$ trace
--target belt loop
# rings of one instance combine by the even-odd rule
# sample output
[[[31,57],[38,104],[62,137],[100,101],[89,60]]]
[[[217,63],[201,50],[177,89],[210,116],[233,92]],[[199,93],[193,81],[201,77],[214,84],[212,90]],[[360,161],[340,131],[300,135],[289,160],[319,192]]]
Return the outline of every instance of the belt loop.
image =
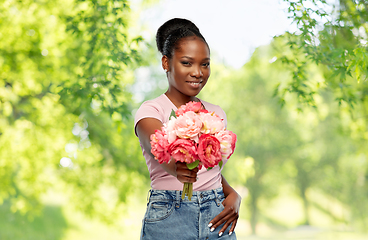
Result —
[[[220,201],[218,196],[217,189],[213,189],[214,195],[215,195],[215,199],[217,206],[220,206]]]
[[[152,193],[152,189],[150,189],[147,194],[147,206],[148,204]]]
[[[175,202],[176,208],[179,208],[180,206],[181,197],[180,192],[179,190],[176,190],[176,204]]]

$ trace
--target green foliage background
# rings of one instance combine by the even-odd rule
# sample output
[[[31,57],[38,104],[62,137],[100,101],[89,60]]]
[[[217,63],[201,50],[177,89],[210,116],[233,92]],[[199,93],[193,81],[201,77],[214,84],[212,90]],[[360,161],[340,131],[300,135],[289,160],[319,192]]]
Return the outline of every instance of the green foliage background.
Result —
[[[143,39],[137,33],[138,13],[132,10],[130,1],[108,0],[24,1],[2,0],[0,6],[0,217],[0,239],[138,239],[141,220],[144,214],[146,194],[149,187],[149,176],[133,127],[133,113],[142,100],[152,98],[164,92],[167,86],[153,39]],[[285,0],[290,16],[298,25],[299,31],[278,36],[268,45],[257,48],[250,60],[240,70],[212,61],[210,80],[200,95],[202,99],[219,105],[227,112],[228,128],[238,135],[237,150],[224,169],[225,177],[243,196],[241,217],[237,229],[238,239],[253,234],[269,239],[286,239],[290,230],[302,226],[312,226],[328,230],[315,232],[312,239],[363,239],[367,226],[368,165],[367,156],[368,131],[367,126],[367,1],[339,1],[329,9],[324,0],[298,1]],[[143,1],[141,6],[148,7],[155,2]]]
[[[140,153],[139,145],[131,127],[131,95],[127,86],[133,82],[133,69],[140,61],[137,52],[141,37],[129,35],[127,25],[131,18],[129,4],[124,1],[1,1],[0,87],[0,123],[1,134],[0,141],[1,162],[0,183],[0,202],[8,201],[12,211],[27,214],[30,218],[42,210],[41,196],[49,191],[67,192],[73,205],[87,214],[99,217],[111,223],[119,214],[119,209],[126,198],[128,192],[134,189],[147,179],[145,166]],[[61,167],[60,160],[64,157],[70,160],[69,167]],[[110,196],[104,199],[104,191],[109,192]]]

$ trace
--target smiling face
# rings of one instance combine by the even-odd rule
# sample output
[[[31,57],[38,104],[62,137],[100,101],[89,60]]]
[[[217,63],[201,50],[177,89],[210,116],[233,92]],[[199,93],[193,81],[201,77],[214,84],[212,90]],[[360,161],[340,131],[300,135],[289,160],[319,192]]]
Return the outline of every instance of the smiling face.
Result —
[[[192,36],[194,37],[188,37],[181,39],[174,51],[171,59],[169,59],[164,55],[162,59],[163,67],[168,70],[167,76],[169,83],[169,88],[166,94],[173,102],[174,104],[178,103],[180,105],[192,100],[195,100],[195,96],[200,92],[207,82],[210,75],[210,52],[206,43],[198,37]]]

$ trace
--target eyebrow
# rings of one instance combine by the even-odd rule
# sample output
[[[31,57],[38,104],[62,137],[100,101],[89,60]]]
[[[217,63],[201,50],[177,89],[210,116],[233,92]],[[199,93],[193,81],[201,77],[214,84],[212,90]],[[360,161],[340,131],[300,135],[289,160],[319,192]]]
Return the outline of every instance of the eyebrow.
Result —
[[[193,60],[193,58],[188,56],[182,56],[181,59],[183,58],[187,58],[188,59]],[[202,60],[210,60],[210,58],[205,58]]]

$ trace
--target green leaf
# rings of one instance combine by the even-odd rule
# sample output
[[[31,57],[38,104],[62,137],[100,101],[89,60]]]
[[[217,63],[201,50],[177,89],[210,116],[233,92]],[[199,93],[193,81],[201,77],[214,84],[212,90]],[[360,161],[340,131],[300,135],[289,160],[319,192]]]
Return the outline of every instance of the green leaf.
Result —
[[[199,160],[196,160],[195,162],[187,164],[187,167],[191,170],[198,166],[199,164]]]
[[[219,163],[219,168],[221,169],[223,165],[223,163],[222,159]]]
[[[175,119],[176,117],[176,115],[174,110],[172,109],[169,119],[173,116]]]

